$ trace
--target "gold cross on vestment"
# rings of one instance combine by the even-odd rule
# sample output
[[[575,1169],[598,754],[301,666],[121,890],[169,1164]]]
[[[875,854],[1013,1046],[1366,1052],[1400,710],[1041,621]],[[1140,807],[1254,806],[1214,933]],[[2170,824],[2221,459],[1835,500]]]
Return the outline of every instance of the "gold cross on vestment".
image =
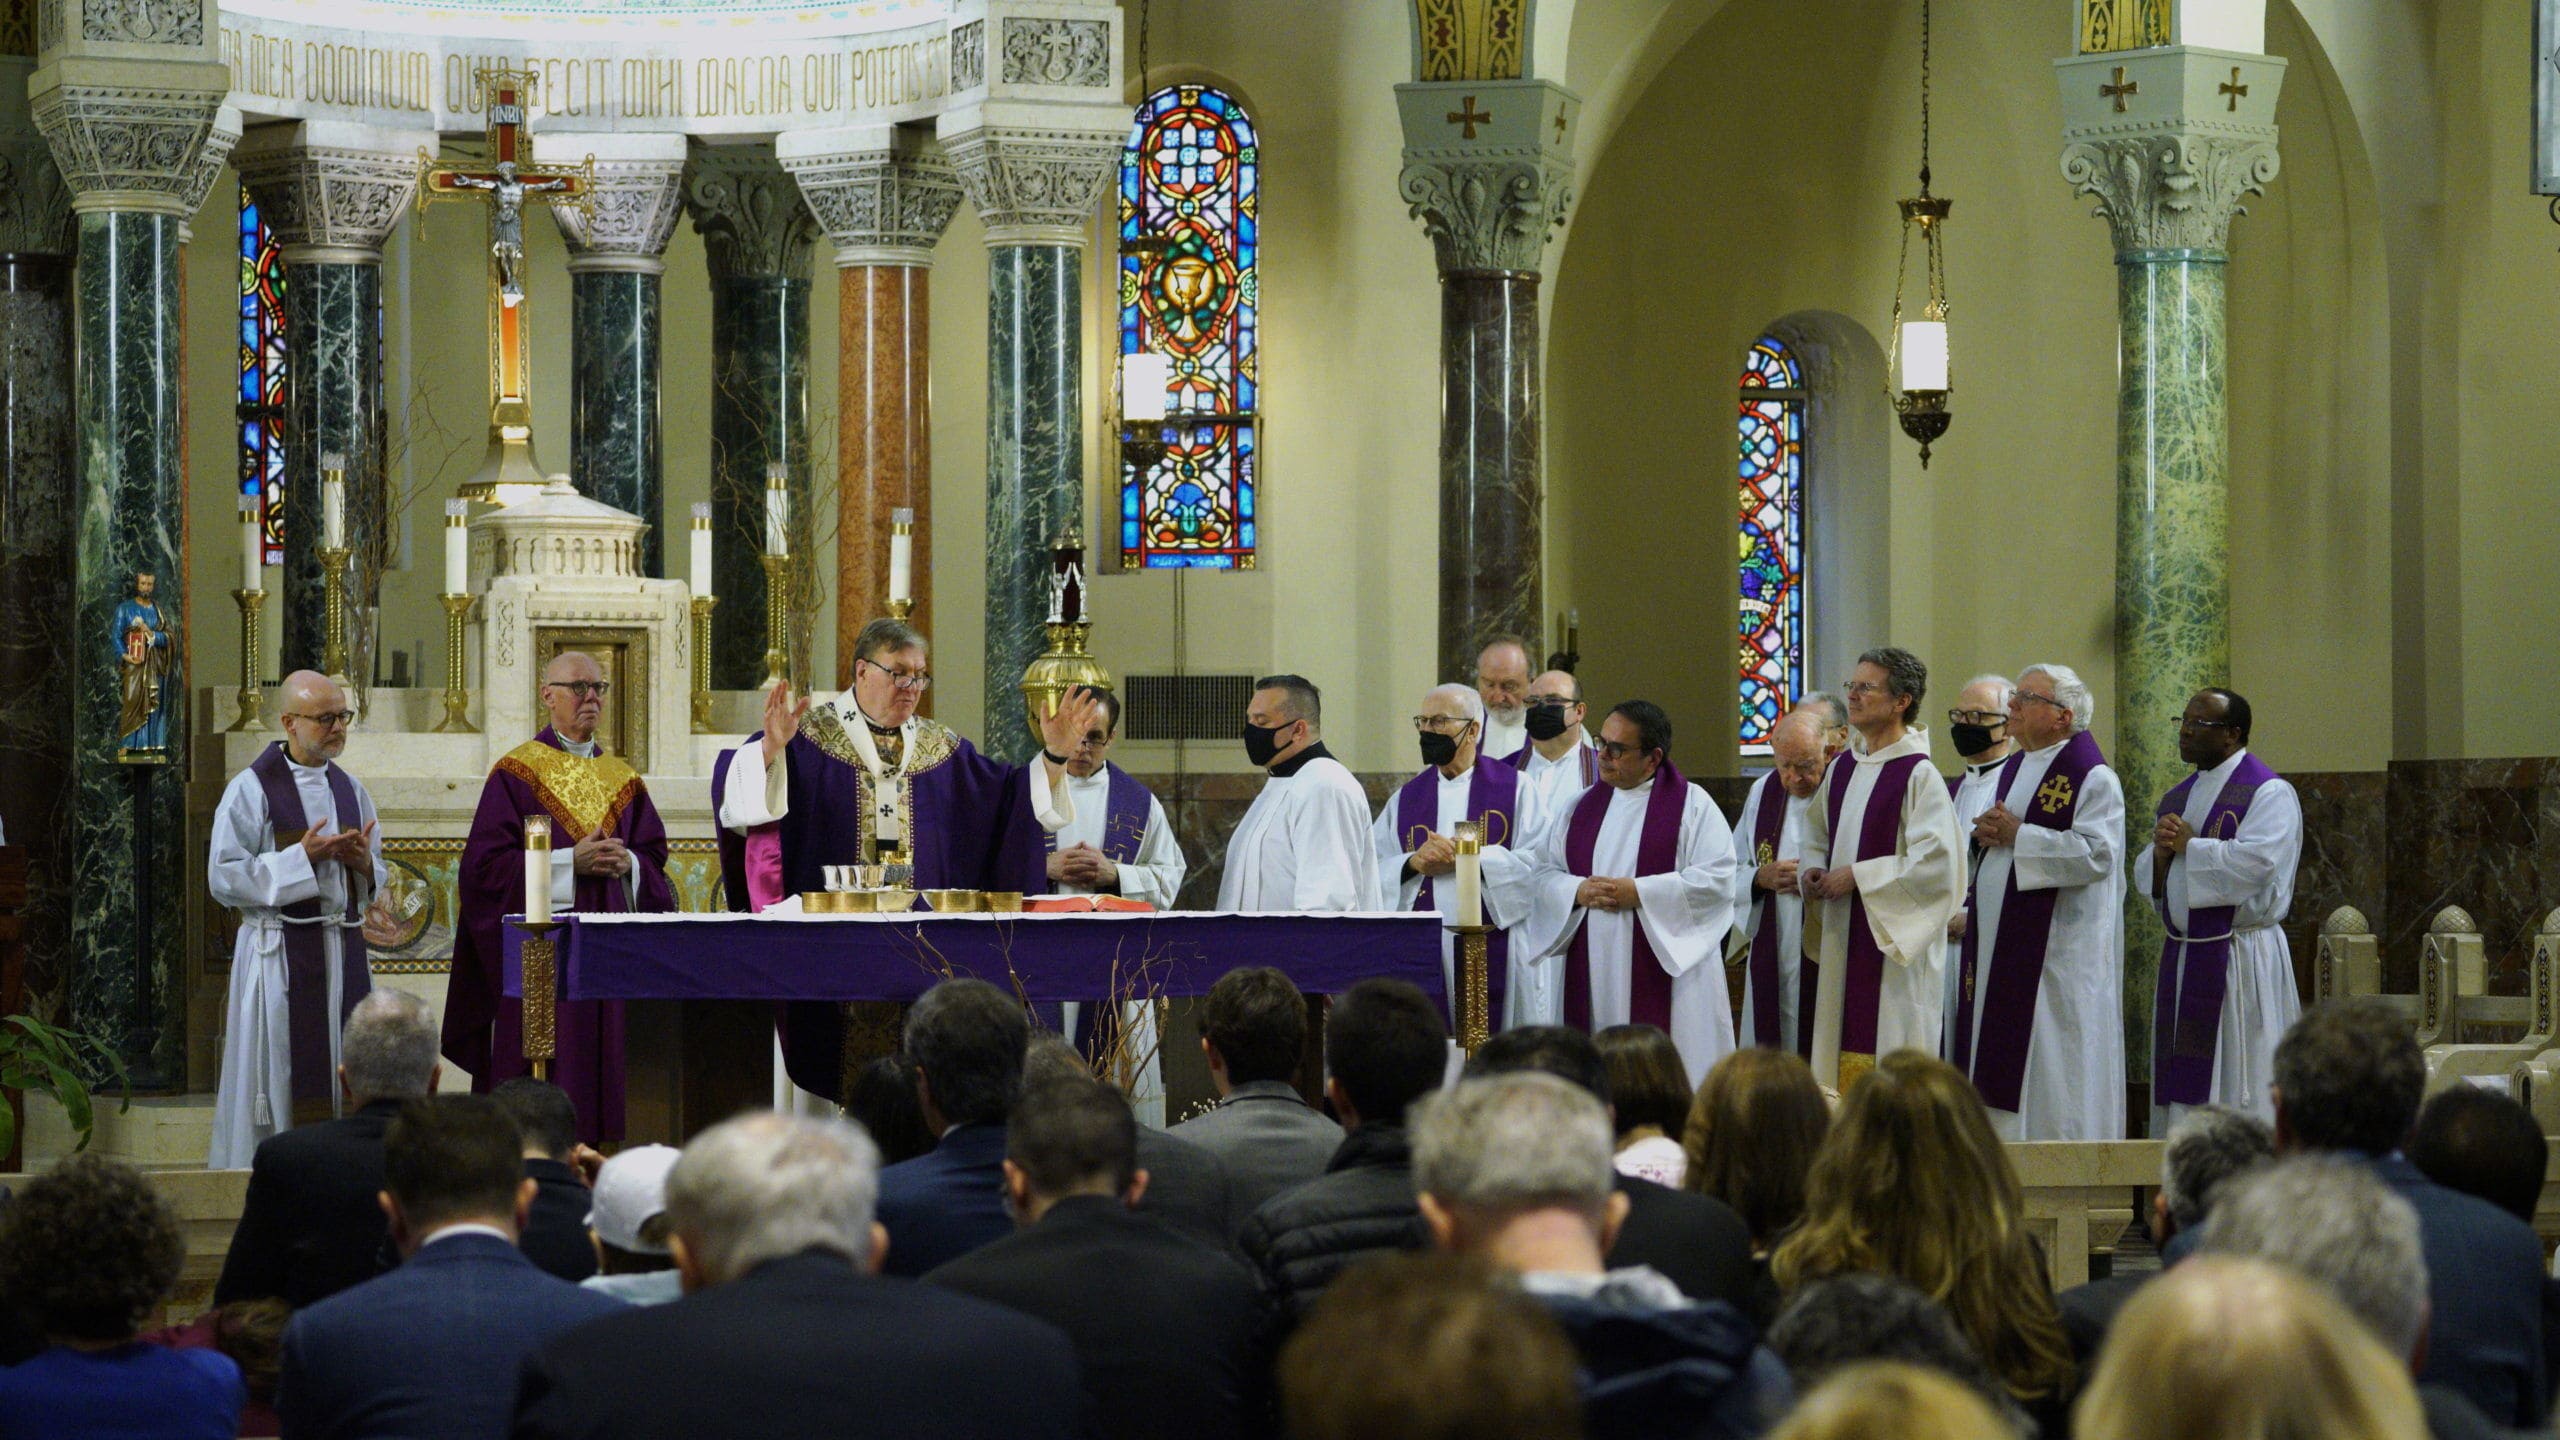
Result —
[[[2099,89],[2100,97],[2112,99],[2114,112],[2123,113],[2127,110],[2126,97],[2138,93],[2138,82],[2127,80],[2124,66],[2113,67],[2113,83],[2102,83]]]
[[[2072,785],[2066,776],[2057,774],[2049,777],[2035,795],[2039,808],[2048,814],[2058,813],[2063,806],[2072,802]]]
[[[2237,100],[2249,95],[2249,86],[2239,83],[2240,68],[2236,65],[2231,68],[2231,80],[2218,85],[2218,93],[2227,97],[2227,112],[2236,112]]]
[[[1446,123],[1463,125],[1462,138],[1469,140],[1477,138],[1476,126],[1489,123],[1492,117],[1489,112],[1479,112],[1476,108],[1476,97],[1470,95],[1463,98],[1461,112],[1449,112],[1446,117]]]

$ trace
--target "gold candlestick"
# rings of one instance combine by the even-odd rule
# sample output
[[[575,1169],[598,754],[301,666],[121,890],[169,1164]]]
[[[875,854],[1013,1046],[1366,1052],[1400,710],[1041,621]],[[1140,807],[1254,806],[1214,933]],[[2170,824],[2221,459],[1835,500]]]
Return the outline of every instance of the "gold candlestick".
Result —
[[[1457,993],[1455,1006],[1459,1043],[1471,1057],[1491,1036],[1488,946],[1491,927],[1484,925],[1451,927],[1457,936]]]
[[[711,618],[717,599],[712,596],[695,596],[691,602],[692,642],[692,680],[691,703],[692,731],[698,734],[712,733],[711,702]]]
[[[767,691],[788,681],[787,624],[787,608],[792,559],[789,555],[765,554],[761,559],[767,575],[768,645],[766,656],[766,673],[760,687]]]
[[[478,728],[468,720],[467,655],[465,647],[466,621],[476,602],[476,597],[468,594],[448,594],[439,596],[446,613],[447,662],[444,695],[445,715],[433,728],[433,733],[478,733]]]
[[[885,602],[886,613],[892,618],[903,621],[909,618],[914,608],[913,599],[892,599]]]
[[[262,717],[263,699],[258,677],[258,618],[265,592],[261,589],[231,591],[241,611],[241,682],[236,695],[237,717],[225,732],[262,732],[267,729]]]
[[[345,547],[324,547],[319,551],[323,567],[325,607],[325,629],[323,671],[342,686],[348,681],[347,620],[345,606],[345,571],[352,549]]]
[[[521,948],[522,994],[521,1049],[533,1077],[547,1081],[551,1062],[556,1057],[556,1018],[557,1010],[555,944],[551,937],[559,922],[527,920],[521,923],[526,935]]]

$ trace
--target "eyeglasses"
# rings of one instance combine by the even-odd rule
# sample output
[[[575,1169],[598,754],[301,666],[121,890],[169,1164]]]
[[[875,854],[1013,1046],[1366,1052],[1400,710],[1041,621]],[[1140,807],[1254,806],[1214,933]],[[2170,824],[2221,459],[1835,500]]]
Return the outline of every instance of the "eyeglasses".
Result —
[[[610,682],[582,682],[545,682],[547,688],[560,688],[568,691],[580,699],[601,698],[611,690]]]
[[[1856,698],[1885,693],[1888,688],[1887,685],[1853,681],[1844,681],[1841,687],[1845,694],[1852,698]]]
[[[325,729],[341,727],[351,723],[355,713],[349,709],[336,712],[313,714],[286,712],[281,718],[303,720],[317,725]]]
[[[2177,727],[2182,731],[2189,728],[2210,729],[2237,729],[2236,723],[2226,719],[2204,719],[2193,717],[2181,717]]]
[[[1417,716],[1411,717],[1416,730],[1445,734],[1457,734],[1475,722],[1461,717],[1433,716]]]
[[[867,665],[889,677],[895,689],[912,692],[924,692],[931,683],[930,673],[925,671],[905,672],[889,668],[867,660],[859,660],[858,664]]]
[[[2036,692],[2021,689],[2013,692],[2012,696],[2013,702],[2017,700],[2032,700],[2059,710],[2068,710],[2068,706],[2056,698]]]
[[[2007,719],[2005,712],[1986,710],[1971,710],[1951,709],[1946,713],[1950,724],[1971,724],[1992,727],[2004,724]]]
[[[1604,740],[1597,741],[1596,749],[1603,758],[1615,760],[1646,753],[1645,747]]]

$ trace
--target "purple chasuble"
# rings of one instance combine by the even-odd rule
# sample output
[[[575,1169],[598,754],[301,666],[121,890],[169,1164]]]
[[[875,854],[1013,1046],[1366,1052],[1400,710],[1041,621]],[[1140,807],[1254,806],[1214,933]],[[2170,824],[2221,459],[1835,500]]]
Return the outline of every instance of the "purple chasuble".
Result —
[[[2165,938],[2155,993],[2155,1099],[2162,1103],[2194,1105],[2208,1103],[2218,1045],[2220,1016],[2226,992],[2236,906],[2190,907],[2184,936],[2172,928]],[[2258,790],[2277,775],[2253,754],[2245,752],[2208,811],[2198,832],[2199,838],[2226,840],[2234,838]],[[2169,791],[2156,810],[2159,817],[2181,815],[2197,778],[2192,774]],[[2167,893],[2168,866],[2155,863],[2152,897],[2167,925],[2170,911]]]
[[[1899,853],[1901,831],[1908,788],[1925,757],[1916,754],[1885,761],[1865,802],[1856,849],[1844,860],[1836,853],[1847,787],[1859,761],[1846,751],[1834,760],[1826,802],[1827,821],[1833,845],[1832,868]],[[1884,958],[1868,918],[1862,894],[1854,890],[1849,898],[1843,997],[1838,1048],[1842,1054],[1875,1055]],[[1809,1055],[1813,1006],[1809,998],[1801,1006],[1800,1036]]]
[[[1480,759],[1470,772],[1464,818],[1484,826],[1484,845],[1510,845],[1514,838],[1520,773],[1507,763]],[[1425,768],[1398,791],[1397,832],[1408,855],[1437,827],[1440,774],[1436,768]],[[1491,1028],[1500,1029],[1507,995],[1508,934],[1504,927],[1494,926],[1487,936],[1488,1017]],[[1437,911],[1434,877],[1422,876],[1413,910],[1420,912]],[[1445,1006],[1454,1027],[1456,996],[1451,995]]]
[[[1639,877],[1676,871],[1688,783],[1667,757],[1657,770],[1641,824],[1635,875]],[[1633,919],[1630,1020],[1669,1031],[1673,982],[1649,944],[1640,918]],[[1596,784],[1582,794],[1569,818],[1565,855],[1567,872],[1583,878],[1591,877],[1595,845],[1616,787]],[[1592,985],[1587,923],[1577,924],[1569,946],[1565,976],[1564,1023],[1586,1031],[1592,1028]]]
[[[1969,923],[1962,943],[1953,1061],[1970,1076],[1986,1106],[2014,1113],[2019,1107],[2024,1068],[2059,889],[2019,890],[2014,859],[2004,883],[1998,934],[1991,944],[1991,979],[1981,995],[1981,1046],[1977,1055],[1974,1042],[1977,979],[1982,959],[1979,927]],[[2065,743],[2021,819],[2021,824],[2056,830],[2070,830],[2088,775],[2106,762],[2092,733],[2081,730]],[[1996,794],[2005,797],[2026,756],[2023,751],[2011,755],[2001,769]]]
[[[318,896],[280,906],[286,961],[292,1119],[297,1124],[330,1118],[337,1084],[331,1057],[331,1038],[370,989],[370,973],[357,885],[352,870],[348,877],[343,914],[335,922],[323,919]],[[270,745],[250,764],[265,800],[277,850],[299,844],[311,826],[281,740]],[[332,761],[325,770],[339,833],[362,829],[361,808],[352,780]],[[324,928],[334,922],[341,934],[340,1003],[336,1015],[330,1014]]]
[[[473,1093],[486,1093],[499,1083],[531,1073],[523,1052],[521,1000],[502,995],[501,919],[524,905],[523,820],[538,813],[550,817],[555,847],[570,847],[590,833],[585,823],[534,781],[531,769],[504,756],[486,780],[456,877],[459,914],[441,1049],[472,1076]],[[580,1140],[592,1145],[618,1141],[624,1134],[624,1013],[620,1001],[558,1001],[552,1080],[568,1092],[578,1114]],[[636,773],[593,822],[597,830],[622,840],[635,866],[636,907],[622,877],[575,875],[572,908],[582,913],[665,913],[679,909],[667,871],[667,831]],[[534,742],[565,754],[567,748],[547,725]]]
[[[1752,932],[1747,961],[1755,1034],[1764,1048],[1784,1048],[1778,1037],[1781,1021],[1781,962],[1776,895],[1758,890],[1754,880],[1759,919]],[[1754,877],[1759,866],[1775,863],[1783,828],[1787,797],[1783,784],[1773,772],[1763,783],[1761,800],[1752,817],[1752,841],[1749,864]],[[1800,1033],[1810,1023],[1800,1008]]]

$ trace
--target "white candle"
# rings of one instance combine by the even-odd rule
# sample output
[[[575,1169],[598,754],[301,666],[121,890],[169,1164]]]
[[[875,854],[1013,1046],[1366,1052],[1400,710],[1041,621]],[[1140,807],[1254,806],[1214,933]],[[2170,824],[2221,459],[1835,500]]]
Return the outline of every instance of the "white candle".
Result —
[[[913,535],[914,511],[908,508],[894,509],[889,558],[889,599],[894,602],[908,602],[912,601]]]
[[[446,501],[445,511],[447,519],[445,534],[445,593],[449,595],[468,594],[468,541],[467,518],[469,502],[459,499]]]
[[[345,548],[345,513],[344,456],[334,453],[322,455],[323,548]]]
[[[1461,926],[1479,926],[1483,924],[1481,885],[1481,827],[1467,822],[1456,827],[1456,846],[1455,871],[1457,882],[1456,923]]]
[[[690,537],[691,553],[691,589],[696,598],[709,598],[713,596],[712,532],[712,506],[707,501],[692,504]]]
[[[788,535],[789,501],[786,469],[780,462],[771,462],[767,468],[766,511],[766,550],[769,555],[784,556],[789,553]]]
[[[532,816],[525,820],[525,895],[524,914],[528,922],[544,922],[550,919],[552,869],[550,822],[548,816]]]
[[[261,591],[263,586],[264,538],[260,515],[260,502],[258,496],[243,494],[240,507],[242,548],[241,557],[241,590],[248,592]]]

